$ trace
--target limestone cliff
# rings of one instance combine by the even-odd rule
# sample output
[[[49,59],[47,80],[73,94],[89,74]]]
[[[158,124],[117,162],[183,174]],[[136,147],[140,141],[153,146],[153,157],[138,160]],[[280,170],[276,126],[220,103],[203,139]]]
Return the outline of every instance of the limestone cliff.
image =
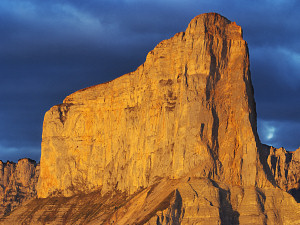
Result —
[[[39,165],[35,161],[25,158],[20,160],[16,163],[11,162],[3,163],[0,159],[0,216],[6,215],[8,213],[23,202],[37,196],[36,195],[36,187],[38,179],[39,173]]]
[[[41,161],[41,171],[38,189],[38,196],[43,198],[52,195],[70,196],[74,194],[99,189],[101,186],[104,192],[113,188],[133,193],[141,187],[148,187],[164,177],[176,179],[189,174],[196,177],[205,177],[235,185],[255,185],[262,186],[269,185],[259,159],[257,148],[258,138],[256,130],[256,114],[249,68],[249,59],[247,45],[243,39],[241,27],[218,14],[210,13],[198,16],[192,20],[185,32],[178,33],[173,37],[160,43],[147,55],[146,62],[134,72],[122,76],[110,82],[81,90],[67,97],[61,105],[54,106],[46,113],[44,121]]]

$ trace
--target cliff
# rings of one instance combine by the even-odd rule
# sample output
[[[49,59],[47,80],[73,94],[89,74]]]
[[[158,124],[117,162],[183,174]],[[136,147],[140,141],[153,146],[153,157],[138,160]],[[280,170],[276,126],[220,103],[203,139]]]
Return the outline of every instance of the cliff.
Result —
[[[211,13],[198,16],[192,20],[186,31],[177,34],[169,40],[162,41],[147,55],[146,62],[133,72],[107,83],[94,86],[74,93],[67,97],[61,105],[54,106],[46,113],[44,121],[41,160],[41,171],[38,189],[38,196],[43,198],[53,195],[70,196],[77,193],[84,193],[101,188],[105,191],[113,189],[133,193],[141,187],[148,187],[164,177],[176,179],[189,174],[198,177],[206,177],[236,185],[269,185],[260,162],[257,149],[256,114],[249,68],[249,59],[247,45],[243,39],[241,28],[220,15]]]
[[[34,161],[26,158],[20,160],[16,163],[11,162],[3,163],[0,159],[0,216],[5,215],[18,206],[22,203],[36,196],[36,187],[38,179],[39,173],[39,165]]]
[[[285,192],[298,187],[298,153],[290,154],[261,144],[256,129],[256,112],[250,73],[247,43],[243,40],[241,27],[218,14],[210,13],[197,16],[191,22],[185,32],[178,33],[173,37],[158,44],[147,56],[145,63],[132,73],[126,74],[110,82],[83,89],[72,94],[65,99],[62,104],[52,107],[46,114],[44,119],[40,173],[37,189],[38,198],[28,202],[0,220],[4,224],[175,224],[300,224],[300,206],[291,194]]]
[[[267,156],[267,162],[272,173],[275,179],[277,184],[284,190],[288,192],[293,195],[297,202],[300,202],[300,148],[293,152],[289,152],[282,148],[277,149],[273,147],[268,146],[264,146],[264,151]]]

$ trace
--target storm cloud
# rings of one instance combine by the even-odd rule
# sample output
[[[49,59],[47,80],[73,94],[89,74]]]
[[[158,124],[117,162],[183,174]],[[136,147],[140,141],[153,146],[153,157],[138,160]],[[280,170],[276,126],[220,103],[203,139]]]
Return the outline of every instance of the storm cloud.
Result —
[[[144,62],[147,53],[155,47],[160,41],[171,37],[176,33],[185,30],[190,20],[197,15],[206,12],[217,12],[243,27],[244,39],[248,42],[250,54],[252,77],[257,105],[259,134],[262,142],[277,147],[283,146],[290,150],[294,150],[300,146],[299,132],[300,128],[300,43],[299,39],[300,31],[300,5],[299,1],[245,1],[222,0],[208,1],[183,1],[171,0],[163,1],[113,0],[107,1],[85,0],[46,0],[42,1],[32,0],[1,0],[0,5],[0,99],[0,159],[4,161],[28,157],[39,160],[43,118],[44,114],[51,106],[61,103],[66,96],[79,89],[111,80],[123,74],[133,71]]]

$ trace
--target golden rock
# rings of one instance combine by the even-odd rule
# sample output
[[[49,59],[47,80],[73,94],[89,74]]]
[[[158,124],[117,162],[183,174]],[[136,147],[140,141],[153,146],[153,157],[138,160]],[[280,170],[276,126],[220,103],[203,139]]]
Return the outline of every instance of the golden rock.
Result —
[[[77,193],[85,193],[101,188],[105,192],[114,188],[134,194],[140,187],[148,187],[163,178],[177,179],[188,174],[194,177],[205,177],[235,185],[269,186],[268,181],[265,177],[257,149],[256,114],[249,68],[249,59],[247,45],[243,39],[241,28],[218,14],[210,13],[198,16],[192,20],[185,32],[178,33],[173,37],[160,43],[147,55],[146,62],[134,72],[124,75],[110,82],[98,85],[75,92],[66,98],[62,104],[52,107],[46,114],[44,118],[41,164],[41,171],[38,189],[38,196],[43,198],[54,195],[70,196]]]

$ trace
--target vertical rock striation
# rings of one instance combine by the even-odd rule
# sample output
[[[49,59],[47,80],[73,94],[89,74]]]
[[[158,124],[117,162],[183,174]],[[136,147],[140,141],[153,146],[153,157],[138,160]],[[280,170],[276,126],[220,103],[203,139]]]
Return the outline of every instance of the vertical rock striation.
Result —
[[[35,161],[25,158],[20,160],[16,163],[11,162],[3,163],[0,159],[0,216],[5,215],[18,206],[23,202],[37,196],[36,195],[36,187],[38,179],[39,173],[39,165]]]
[[[122,76],[110,82],[98,85],[75,92],[66,98],[62,104],[52,107],[46,114],[44,118],[41,162],[41,171],[38,189],[38,196],[43,198],[52,195],[70,196],[79,192],[86,192],[101,188],[104,192],[115,188],[132,194],[141,187],[146,187],[165,177],[175,179],[184,176],[205,177],[235,185],[252,186],[257,185],[261,187],[269,184],[259,158],[258,148],[259,142],[256,130],[256,113],[249,68],[249,58],[247,44],[243,39],[241,27],[218,14],[210,13],[198,16],[192,20],[185,32],[178,33],[173,37],[158,44],[147,56],[145,63],[134,72]]]

